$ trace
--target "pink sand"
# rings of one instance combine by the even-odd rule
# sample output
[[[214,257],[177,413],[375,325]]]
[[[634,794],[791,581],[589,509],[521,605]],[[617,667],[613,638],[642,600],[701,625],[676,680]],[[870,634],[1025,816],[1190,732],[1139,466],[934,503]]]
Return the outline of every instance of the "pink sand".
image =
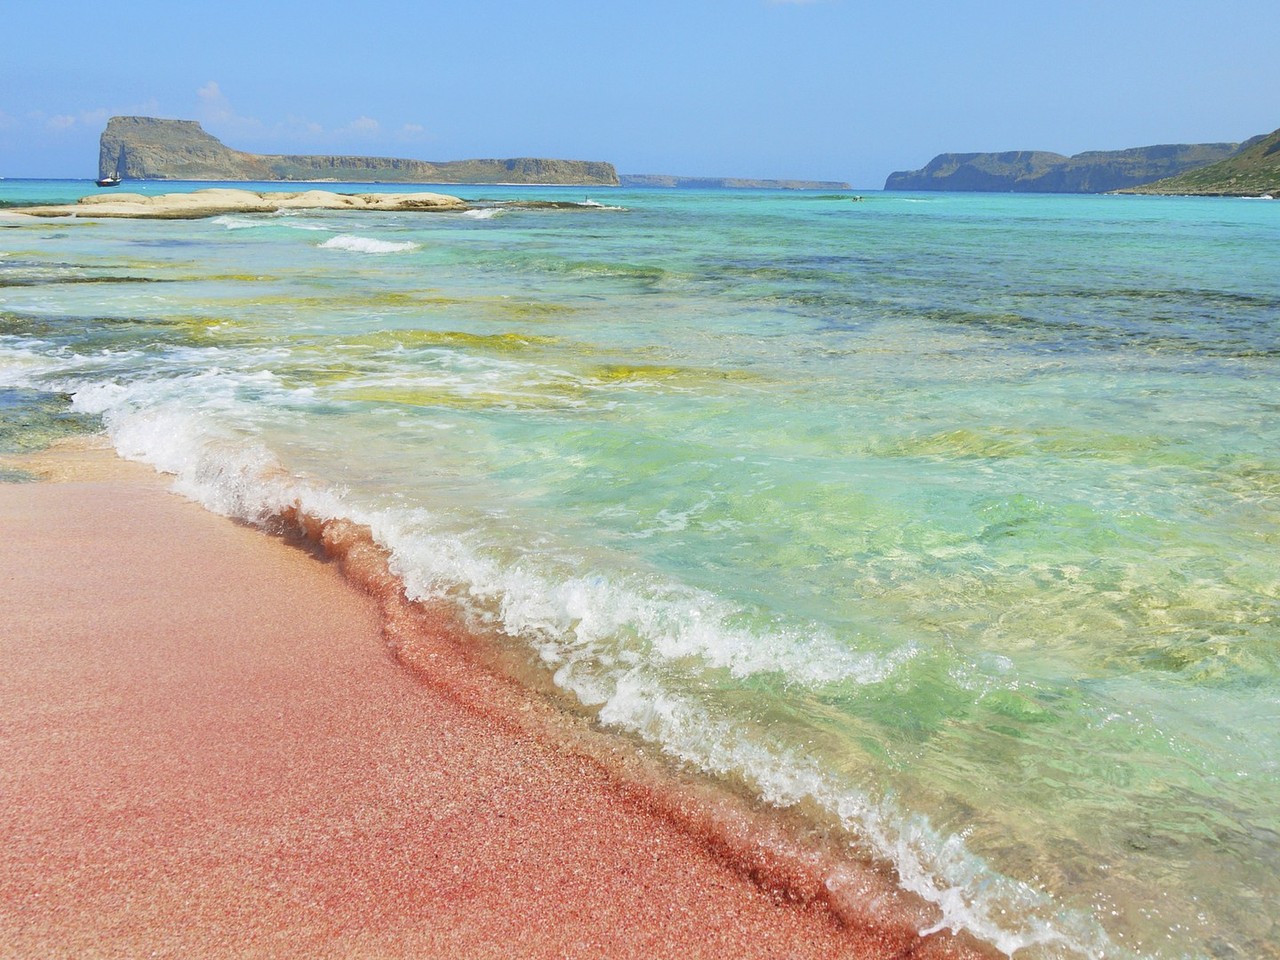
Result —
[[[841,922],[821,901],[796,902],[762,888],[704,841],[641,802],[568,745],[501,721],[452,682],[433,684],[429,664],[448,650],[421,654],[410,671],[387,652],[380,605],[311,553],[209,513],[169,493],[148,469],[124,465],[102,480],[0,486],[0,957],[815,957],[959,957],[973,954],[944,937],[921,939],[899,924],[868,929]],[[454,661],[440,675],[480,668]],[[479,677],[472,690],[500,683]]]

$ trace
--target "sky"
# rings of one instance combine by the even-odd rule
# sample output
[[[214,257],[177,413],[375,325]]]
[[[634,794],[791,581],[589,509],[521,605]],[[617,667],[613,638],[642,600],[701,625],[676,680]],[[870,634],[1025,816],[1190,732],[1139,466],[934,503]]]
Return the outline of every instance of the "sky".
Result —
[[[195,120],[230,147],[260,153],[344,153],[435,160],[528,156],[610,161],[623,173],[837,180],[873,190],[894,170],[919,168],[938,153],[1035,149],[1069,153],[1161,143],[1239,141],[1280,127],[1280,65],[1275,0],[976,0],[868,2],[857,0],[528,0],[366,0],[362,2],[131,0],[126,4],[78,0],[0,0],[0,177],[90,178],[97,174],[98,138],[110,115],[143,115]]]

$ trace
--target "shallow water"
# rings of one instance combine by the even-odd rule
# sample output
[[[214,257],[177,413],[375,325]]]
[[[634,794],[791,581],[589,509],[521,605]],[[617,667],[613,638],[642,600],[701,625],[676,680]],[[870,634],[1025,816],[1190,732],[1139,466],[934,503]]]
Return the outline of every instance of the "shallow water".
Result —
[[[1020,957],[1280,956],[1271,905],[1280,897],[1280,392],[1280,205],[1245,200],[977,195],[840,194],[455,187],[467,199],[556,201],[534,209],[489,202],[465,214],[297,214],[170,222],[0,219],[0,391],[6,438],[104,426],[120,452],[177,474],[179,487],[214,509],[254,519],[299,499],[308,511],[369,522],[415,596],[449,596],[533,655],[558,685],[613,727],[650,741],[691,766],[844,825],[856,849],[894,864],[903,885],[936,904],[939,926],[964,928]],[[74,197],[83,184],[3,181],[0,200]]]

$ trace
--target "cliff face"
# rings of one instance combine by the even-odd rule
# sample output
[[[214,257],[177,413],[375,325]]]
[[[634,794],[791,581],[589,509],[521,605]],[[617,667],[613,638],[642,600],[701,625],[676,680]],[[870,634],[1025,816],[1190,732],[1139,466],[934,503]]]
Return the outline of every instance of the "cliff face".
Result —
[[[1227,196],[1280,196],[1280,129],[1270,134],[1254,138],[1246,142],[1240,151],[1225,160],[1184,173],[1178,176],[1143,185],[1124,191],[1129,193]]]
[[[582,185],[617,185],[618,177],[610,163],[537,158],[487,159],[441,162],[357,156],[257,155],[231,149],[204,131],[197,122],[143,117],[114,117],[109,122],[100,139],[99,176],[118,175],[125,179],[166,179],[222,181],[331,180],[355,182],[480,183],[536,183]]]
[[[997,153],[941,154],[920,170],[892,173],[886,181],[885,190],[928,190],[1075,193],[1102,193],[1146,183],[1219,161],[1233,154],[1241,145],[1232,143],[1149,146],[1116,151],[1090,151],[1069,157],[1054,153],[1037,151],[1020,151]]]

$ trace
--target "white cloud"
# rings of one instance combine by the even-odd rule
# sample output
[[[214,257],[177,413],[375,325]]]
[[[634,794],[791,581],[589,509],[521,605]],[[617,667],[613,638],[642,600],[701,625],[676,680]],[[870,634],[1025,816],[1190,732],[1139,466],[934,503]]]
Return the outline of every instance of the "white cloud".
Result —
[[[106,108],[99,107],[95,109],[82,111],[77,118],[80,124],[90,127],[100,127],[104,126],[109,118],[115,114]],[[138,115],[139,111],[135,111],[133,115]]]
[[[224,136],[258,136],[264,131],[264,124],[258,119],[238,114],[216,81],[210,80],[196,91],[198,101],[197,118],[201,123],[217,128],[218,133]]]
[[[161,109],[155,99],[142,103],[120,108],[97,107],[83,110],[76,114],[66,113],[47,116],[39,112],[29,114],[29,120],[42,126],[45,130],[56,133],[61,133],[81,128],[96,132],[103,128],[111,117],[117,115],[157,115]],[[15,119],[0,113],[0,127],[16,125]]]
[[[335,135],[341,136],[376,137],[381,133],[381,125],[377,120],[366,116],[362,116],[353,120],[343,127],[334,131]]]
[[[268,149],[274,152],[295,152],[305,144],[311,150],[322,151],[341,143],[354,143],[370,150],[376,143],[394,141],[420,141],[428,139],[426,127],[413,123],[405,123],[397,127],[385,128],[377,118],[361,115],[340,126],[330,127],[306,118],[292,115],[275,122],[267,122],[240,114],[215,80],[210,80],[196,90],[196,117],[208,131],[234,148],[245,149],[253,148]]]
[[[209,81],[197,90],[202,118],[211,122],[215,122],[234,115],[229,102],[216,81]]]

